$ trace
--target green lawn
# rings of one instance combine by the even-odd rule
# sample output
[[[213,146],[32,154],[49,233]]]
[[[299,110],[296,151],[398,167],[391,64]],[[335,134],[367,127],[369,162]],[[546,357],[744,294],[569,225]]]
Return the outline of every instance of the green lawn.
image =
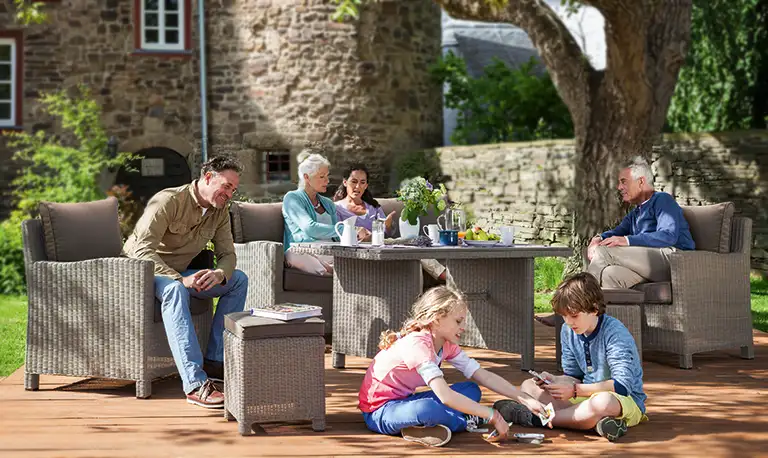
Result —
[[[24,358],[27,310],[26,297],[4,296],[0,295],[0,377],[5,377],[17,369],[23,362]]]
[[[0,377],[5,377],[14,371],[23,363],[24,355],[26,320],[26,296],[0,296]],[[537,292],[535,299],[535,312],[551,312],[550,302],[552,295],[551,291],[557,286],[562,266],[558,261],[547,258],[537,259],[535,285]],[[757,278],[752,278],[752,310],[754,327],[768,333],[768,280]]]

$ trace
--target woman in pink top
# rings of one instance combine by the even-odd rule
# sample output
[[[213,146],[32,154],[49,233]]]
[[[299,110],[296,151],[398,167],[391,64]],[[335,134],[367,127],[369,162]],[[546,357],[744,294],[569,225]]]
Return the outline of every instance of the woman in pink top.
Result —
[[[467,356],[458,344],[465,327],[468,306],[461,294],[442,285],[426,291],[413,306],[411,316],[399,332],[387,331],[383,333],[379,352],[367,370],[359,394],[359,408],[369,429],[378,433],[392,435],[401,434],[405,439],[430,446],[443,446],[450,440],[451,434],[489,424],[500,433],[493,440],[501,440],[507,437],[508,425],[496,409],[479,404],[481,393],[478,384],[506,397],[516,400],[528,409],[519,409],[526,414],[544,412],[544,406],[499,376],[480,367],[477,361]],[[471,380],[448,386],[440,368],[441,361],[447,361]],[[431,390],[414,395],[416,389],[422,386],[429,386]]]

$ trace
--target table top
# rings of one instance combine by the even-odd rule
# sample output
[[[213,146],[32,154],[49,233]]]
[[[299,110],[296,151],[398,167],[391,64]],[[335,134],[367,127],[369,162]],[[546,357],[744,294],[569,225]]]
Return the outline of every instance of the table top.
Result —
[[[318,242],[316,243],[295,243],[291,245],[291,250],[300,253],[366,260],[405,260],[436,259],[440,260],[451,259],[487,259],[510,258],[561,257],[568,257],[572,255],[571,247],[534,245],[521,245],[480,247],[458,246],[416,247],[397,245],[387,245],[379,247],[374,247],[366,243],[353,247],[342,246],[337,242]]]

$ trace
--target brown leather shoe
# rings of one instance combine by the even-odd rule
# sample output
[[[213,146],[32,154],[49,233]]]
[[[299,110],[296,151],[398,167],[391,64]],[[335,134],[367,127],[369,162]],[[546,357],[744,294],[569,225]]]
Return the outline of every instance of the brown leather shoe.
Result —
[[[211,409],[224,408],[224,395],[214,383],[211,379],[207,379],[199,388],[186,396],[188,403]]]
[[[223,362],[205,359],[204,361],[203,368],[209,379],[218,382],[224,382],[224,366]]]

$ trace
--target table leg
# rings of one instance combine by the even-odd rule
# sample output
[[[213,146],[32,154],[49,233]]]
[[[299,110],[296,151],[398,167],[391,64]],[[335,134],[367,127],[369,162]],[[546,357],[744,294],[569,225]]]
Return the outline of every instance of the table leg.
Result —
[[[497,259],[447,260],[447,283],[465,294],[469,303],[469,312],[466,329],[461,344],[469,346],[521,354],[521,370],[533,369],[534,349],[533,318],[534,314],[534,262],[532,258],[508,258]]]
[[[378,345],[381,333],[386,329],[399,330],[407,317],[413,302],[421,292],[422,285],[421,266],[419,260],[393,261],[376,261],[342,258],[336,257],[334,261],[333,348],[334,368],[339,360],[343,368],[344,354],[372,358],[379,352]]]

